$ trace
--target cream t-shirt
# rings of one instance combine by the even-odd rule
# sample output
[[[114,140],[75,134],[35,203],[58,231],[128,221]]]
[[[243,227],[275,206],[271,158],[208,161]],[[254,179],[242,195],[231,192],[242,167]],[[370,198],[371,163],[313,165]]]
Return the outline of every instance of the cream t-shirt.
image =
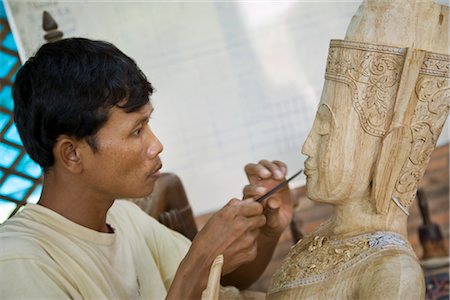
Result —
[[[148,299],[164,299],[175,274],[179,264],[187,252],[191,242],[180,234],[169,229],[150,217],[134,204],[124,200],[116,200],[107,215],[107,222],[114,229],[114,233],[101,233],[79,225],[40,205],[29,204],[19,213],[0,226],[0,276],[1,280],[0,299],[131,299],[135,298]]]

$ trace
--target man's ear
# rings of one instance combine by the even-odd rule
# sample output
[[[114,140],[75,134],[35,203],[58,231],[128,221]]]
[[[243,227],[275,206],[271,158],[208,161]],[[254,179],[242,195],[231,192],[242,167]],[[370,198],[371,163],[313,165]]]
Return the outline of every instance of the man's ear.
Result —
[[[82,161],[80,153],[80,148],[82,141],[65,135],[63,135],[58,138],[54,148],[54,152],[55,160],[59,162],[61,166],[62,166],[69,171],[73,173],[80,173],[82,170]]]

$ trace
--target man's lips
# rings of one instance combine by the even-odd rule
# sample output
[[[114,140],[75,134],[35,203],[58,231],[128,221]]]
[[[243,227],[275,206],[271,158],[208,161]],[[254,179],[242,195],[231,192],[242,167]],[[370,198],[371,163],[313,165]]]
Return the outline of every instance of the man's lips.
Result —
[[[161,162],[159,161],[156,167],[157,168],[155,168],[150,172],[148,176],[151,177],[159,177],[160,175],[160,170],[162,167],[163,166]]]
[[[162,164],[160,165],[159,166],[151,175],[152,176],[159,176],[160,174],[160,169],[162,168]]]

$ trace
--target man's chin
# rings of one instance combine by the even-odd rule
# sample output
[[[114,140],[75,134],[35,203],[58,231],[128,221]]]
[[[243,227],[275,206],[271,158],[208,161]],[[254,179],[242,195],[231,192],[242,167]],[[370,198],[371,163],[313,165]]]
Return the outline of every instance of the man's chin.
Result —
[[[124,198],[134,198],[132,199],[139,198],[145,198],[149,196],[153,192],[155,184],[153,183],[154,184],[147,185],[144,187],[136,190],[130,193],[125,197],[121,197]]]

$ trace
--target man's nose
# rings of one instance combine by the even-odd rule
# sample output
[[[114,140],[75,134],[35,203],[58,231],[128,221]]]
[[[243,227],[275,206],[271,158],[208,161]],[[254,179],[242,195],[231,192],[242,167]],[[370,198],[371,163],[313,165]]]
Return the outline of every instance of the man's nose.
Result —
[[[163,150],[163,146],[159,139],[150,131],[150,138],[149,136],[150,142],[149,147],[147,151],[147,156],[151,159],[153,159],[157,157]]]

